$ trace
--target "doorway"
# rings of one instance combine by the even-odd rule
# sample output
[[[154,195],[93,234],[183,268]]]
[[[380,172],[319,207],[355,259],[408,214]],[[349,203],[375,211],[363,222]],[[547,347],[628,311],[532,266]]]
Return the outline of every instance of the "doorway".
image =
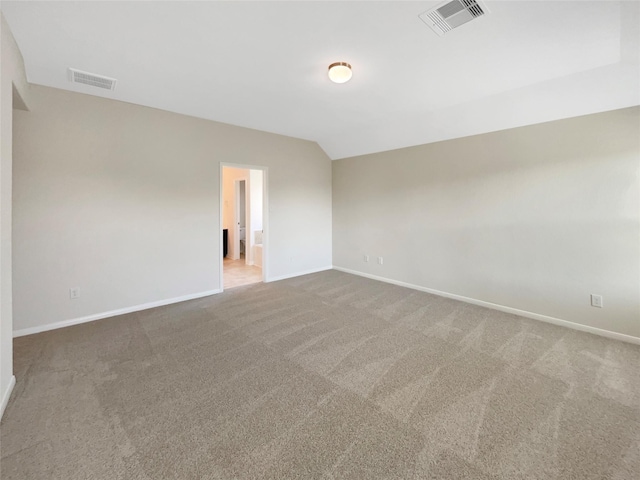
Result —
[[[221,163],[220,182],[221,253],[220,284],[224,289],[265,281],[267,270],[267,186],[267,167]]]

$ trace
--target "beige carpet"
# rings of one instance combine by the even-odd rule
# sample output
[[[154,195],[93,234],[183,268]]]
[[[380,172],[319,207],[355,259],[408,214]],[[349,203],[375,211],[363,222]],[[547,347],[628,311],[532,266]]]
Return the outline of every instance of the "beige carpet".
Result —
[[[1,425],[2,479],[574,479],[637,479],[640,468],[640,347],[634,346],[333,271],[273,283],[239,287],[216,296],[17,339],[15,345],[17,385]]]

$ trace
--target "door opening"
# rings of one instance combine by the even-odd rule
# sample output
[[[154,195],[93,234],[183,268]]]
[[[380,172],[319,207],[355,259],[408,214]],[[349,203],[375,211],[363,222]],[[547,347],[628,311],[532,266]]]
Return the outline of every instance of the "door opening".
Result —
[[[263,167],[221,163],[220,200],[220,233],[221,243],[220,284],[222,289],[264,281],[267,277],[268,260],[267,221],[267,168]]]

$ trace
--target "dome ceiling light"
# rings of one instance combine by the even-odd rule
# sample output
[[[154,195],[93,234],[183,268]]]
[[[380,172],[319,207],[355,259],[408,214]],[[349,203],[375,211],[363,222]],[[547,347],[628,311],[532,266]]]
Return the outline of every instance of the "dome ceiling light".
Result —
[[[346,82],[350,80],[352,76],[351,64],[344,62],[335,62],[330,65],[328,69],[328,75],[331,81],[341,84]]]

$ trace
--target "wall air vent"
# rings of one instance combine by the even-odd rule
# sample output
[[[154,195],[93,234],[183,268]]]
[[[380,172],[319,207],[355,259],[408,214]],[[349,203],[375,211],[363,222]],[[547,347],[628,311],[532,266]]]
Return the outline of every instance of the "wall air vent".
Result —
[[[78,83],[109,90],[114,90],[116,85],[117,80],[115,79],[71,68],[69,68],[69,78],[72,83]]]
[[[482,1],[478,0],[453,0],[441,4],[436,7],[421,14],[419,16],[434,32],[440,36],[468,22],[484,15],[489,11]]]

